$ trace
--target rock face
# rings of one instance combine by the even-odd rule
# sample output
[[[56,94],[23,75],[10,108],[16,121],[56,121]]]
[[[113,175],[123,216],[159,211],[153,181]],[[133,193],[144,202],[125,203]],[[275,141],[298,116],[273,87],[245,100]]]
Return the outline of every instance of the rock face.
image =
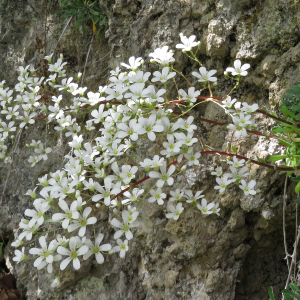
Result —
[[[18,288],[30,299],[146,299],[259,300],[267,299],[267,288],[273,284],[276,294],[283,288],[287,274],[282,233],[282,202],[284,174],[252,168],[251,172],[258,182],[256,196],[245,197],[240,190],[234,188],[221,197],[213,188],[215,179],[210,175],[213,164],[212,158],[203,159],[198,167],[188,170],[187,178],[195,190],[202,190],[206,197],[220,203],[221,216],[204,216],[194,209],[188,210],[178,222],[166,219],[162,211],[147,202],[140,204],[142,226],[138,228],[130,250],[124,260],[109,257],[101,267],[87,260],[82,271],[66,273],[61,287],[57,290],[50,289],[49,284],[53,277],[43,271],[37,272],[30,261],[16,265],[12,260],[14,250],[10,245],[24,212],[32,203],[24,193],[35,185],[38,177],[61,168],[65,151],[63,140],[50,127],[49,132],[49,144],[55,147],[55,151],[49,160],[32,170],[28,163],[29,151],[24,145],[33,139],[37,139],[45,130],[45,125],[41,123],[22,133],[12,167],[1,164],[0,182],[1,186],[0,236],[9,236],[10,242],[5,248],[5,257],[8,266],[17,279]],[[236,58],[251,64],[250,74],[232,95],[244,103],[257,103],[262,107],[276,107],[280,102],[285,91],[299,79],[300,55],[299,31],[300,5],[299,1],[202,0],[99,0],[100,5],[109,18],[109,29],[93,40],[85,75],[84,84],[95,90],[106,83],[110,70],[133,55],[146,58],[153,49],[166,45],[174,49],[179,40],[180,31],[188,36],[194,34],[201,40],[200,59],[208,69],[215,68],[220,78],[215,94],[221,97],[230,91],[231,85],[221,77],[222,73]],[[55,13],[59,6],[56,0],[1,0],[0,5],[0,79],[5,79],[12,87],[16,80],[16,66],[39,62],[41,49],[46,49],[47,55],[56,47],[57,41],[67,21],[61,21]],[[63,53],[69,65],[69,71],[71,75],[83,70],[89,46],[92,39],[92,32],[75,29],[72,20],[57,48]],[[274,141],[252,136],[238,143],[238,153],[252,158],[261,157],[265,159],[281,150]],[[214,148],[225,150],[231,135],[220,127],[205,124],[201,127],[207,140]],[[289,249],[293,246],[294,202],[293,185],[289,185],[287,220]],[[225,114],[212,103],[199,108],[195,113],[212,120],[227,121]],[[196,68],[183,54],[177,52],[175,68],[188,74]],[[257,122],[261,128],[268,129],[270,124],[263,116],[257,115]],[[177,187],[183,187],[183,182],[177,182]]]

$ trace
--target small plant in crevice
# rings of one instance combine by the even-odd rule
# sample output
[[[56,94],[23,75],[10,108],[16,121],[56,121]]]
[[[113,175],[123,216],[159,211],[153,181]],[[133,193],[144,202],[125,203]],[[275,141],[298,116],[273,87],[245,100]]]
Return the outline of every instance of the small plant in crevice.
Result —
[[[292,289],[290,290],[286,289],[282,290],[283,298],[283,300],[300,300],[300,290],[296,284],[294,283],[290,283],[289,286]],[[272,287],[268,288],[269,300],[276,300]]]
[[[299,112],[300,108],[300,86],[298,81],[292,88],[287,91],[279,108],[281,112],[280,116],[275,117],[277,122],[273,125],[272,132],[279,136],[277,139],[280,144],[283,145],[285,150],[283,154],[270,156],[269,160],[273,162],[282,161],[281,166],[289,166],[293,168],[293,170],[286,172],[286,176],[283,199],[283,227],[284,245],[288,270],[288,276],[286,281],[285,288],[282,292],[284,299],[289,300],[300,299],[300,291],[298,287],[300,280],[300,263],[297,259],[297,254],[300,235],[300,228],[298,222],[298,205],[300,202],[299,192],[300,194],[300,178],[299,174],[300,158],[300,116]],[[296,235],[292,254],[288,254],[288,249],[286,237],[286,226],[285,222],[286,212],[287,188],[287,179],[290,175],[292,181],[296,182],[295,191],[297,197],[295,201],[296,207],[296,216],[295,229]],[[269,290],[269,295],[271,300],[275,300],[272,287]],[[279,118],[283,115],[284,117],[284,122]],[[293,291],[288,290],[289,286]]]
[[[84,33],[86,31],[86,27],[91,26],[94,34],[97,35],[101,32],[102,29],[107,30],[108,28],[108,18],[99,5],[98,1],[88,0],[61,0],[62,8],[55,12],[62,16],[63,20],[72,17],[76,20],[75,23],[75,28],[81,27]]]

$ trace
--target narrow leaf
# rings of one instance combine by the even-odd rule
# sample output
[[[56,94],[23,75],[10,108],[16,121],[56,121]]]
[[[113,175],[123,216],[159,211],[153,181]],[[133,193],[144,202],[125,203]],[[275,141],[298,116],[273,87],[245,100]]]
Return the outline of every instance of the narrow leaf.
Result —
[[[278,138],[277,140],[278,140],[280,144],[290,147],[293,146],[287,142],[283,140]]]
[[[300,296],[299,294],[295,294],[295,293],[289,290],[285,290],[287,289],[283,290],[282,289],[282,293],[283,293],[286,300],[294,300],[295,297],[298,300],[300,300]]]
[[[275,156],[271,156],[269,159],[269,161],[276,161],[287,158],[290,156],[288,155],[273,155]]]
[[[273,289],[273,287],[269,287],[268,292],[270,299],[268,300],[275,300]]]
[[[298,292],[300,292],[300,290],[296,284],[295,283],[291,283],[289,284],[291,288],[293,291]],[[298,199],[300,199],[299,197]],[[296,293],[298,294],[300,293]]]
[[[283,114],[293,117],[291,118],[295,118],[295,114],[294,114],[290,111],[283,105],[281,105],[280,108],[283,113]]]

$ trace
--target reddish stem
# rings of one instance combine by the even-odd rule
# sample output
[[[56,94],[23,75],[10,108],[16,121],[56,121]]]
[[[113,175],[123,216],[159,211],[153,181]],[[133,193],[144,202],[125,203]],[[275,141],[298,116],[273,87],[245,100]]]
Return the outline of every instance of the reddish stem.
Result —
[[[240,159],[245,159],[246,161],[250,161],[255,164],[258,165],[263,166],[263,167],[275,170],[284,171],[289,171],[300,170],[300,166],[296,167],[298,168],[288,167],[283,167],[275,166],[264,163],[259,162],[255,160],[239,155],[229,153],[220,151],[202,151],[201,154],[218,154],[226,156],[234,157],[235,156]]]
[[[259,109],[255,112],[258,112],[267,116],[278,121],[291,125],[292,125],[294,124],[283,119],[276,117],[271,114],[270,114]],[[198,96],[197,99],[206,99],[211,98],[215,100],[222,101],[226,100],[225,99],[217,97],[205,96]]]

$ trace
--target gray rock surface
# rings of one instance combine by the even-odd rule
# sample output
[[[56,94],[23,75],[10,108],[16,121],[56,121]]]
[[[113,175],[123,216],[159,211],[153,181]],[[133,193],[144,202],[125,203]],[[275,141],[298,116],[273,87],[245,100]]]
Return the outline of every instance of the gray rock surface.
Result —
[[[213,199],[221,204],[221,216],[204,216],[194,209],[189,209],[179,221],[167,220],[162,211],[147,202],[140,205],[142,226],[138,228],[130,250],[124,260],[109,257],[101,267],[88,260],[79,272],[67,272],[58,290],[52,290],[48,284],[53,278],[43,271],[37,272],[30,261],[16,265],[12,260],[14,249],[9,245],[5,247],[5,258],[11,271],[17,278],[19,287],[30,300],[41,299],[146,299],[259,300],[267,299],[267,288],[273,284],[276,292],[283,288],[287,273],[283,247],[282,230],[282,200],[284,175],[252,167],[251,172],[257,179],[257,195],[246,198],[241,191],[234,188],[221,197],[213,188],[215,179],[210,175],[213,165],[213,158],[203,158],[199,167],[187,170],[187,178],[195,190],[203,190],[207,199]],[[279,104],[286,89],[299,80],[300,56],[300,32],[299,28],[300,6],[299,1],[202,0],[99,0],[100,4],[109,18],[109,30],[100,34],[93,42],[85,77],[85,84],[95,90],[106,82],[110,70],[133,55],[146,58],[152,50],[165,44],[174,49],[179,40],[179,32],[189,35],[195,34],[201,42],[200,57],[206,67],[217,69],[219,77],[236,58],[251,64],[250,74],[232,94],[241,101],[256,103],[263,107],[274,108]],[[16,68],[20,65],[38,62],[40,55],[36,48],[46,41],[47,55],[56,47],[57,41],[65,25],[54,12],[59,8],[56,0],[0,0],[0,79],[4,79],[12,86],[16,79]],[[0,236],[8,235],[11,243],[23,213],[31,204],[30,198],[24,195],[28,189],[34,187],[38,177],[61,168],[65,147],[62,138],[49,127],[49,143],[56,146],[49,160],[32,170],[27,162],[29,151],[25,146],[33,137],[37,139],[45,130],[45,125],[40,123],[22,134],[11,170],[1,163],[0,188],[2,196],[0,212]],[[58,46],[69,64],[70,76],[82,71],[93,33],[75,30],[72,21]],[[238,143],[238,152],[251,158],[262,157],[266,160],[271,154],[281,152],[280,147],[274,141],[252,136]],[[221,127],[204,124],[199,126],[212,147],[225,150],[231,136]],[[221,110],[211,103],[193,112],[216,121],[224,122],[228,119]],[[294,204],[293,184],[289,188],[287,221],[290,248],[293,244]],[[197,67],[178,52],[175,67],[188,74]],[[220,79],[216,91],[217,96],[225,96],[232,86],[224,79]],[[256,120],[260,128],[268,129],[271,123],[259,114]],[[108,221],[104,214],[103,221]]]

